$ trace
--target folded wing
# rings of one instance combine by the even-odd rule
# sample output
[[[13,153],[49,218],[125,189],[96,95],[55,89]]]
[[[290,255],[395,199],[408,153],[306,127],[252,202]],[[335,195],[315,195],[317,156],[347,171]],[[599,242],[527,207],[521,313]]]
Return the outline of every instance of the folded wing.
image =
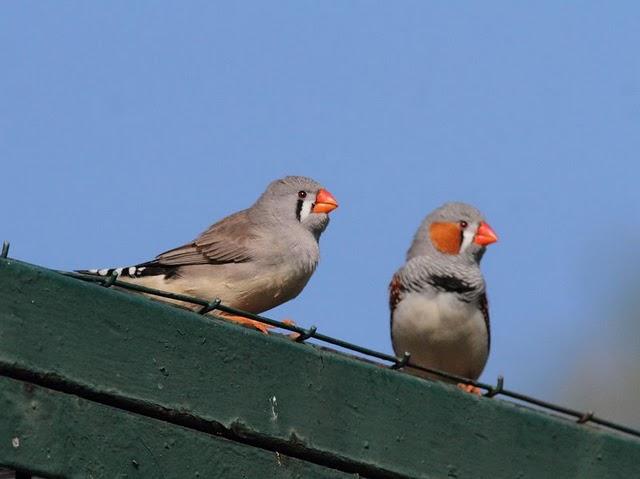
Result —
[[[150,265],[183,266],[188,265],[238,263],[249,261],[253,258],[249,245],[257,236],[245,210],[229,216],[211,226],[194,241],[184,245],[167,251],[157,256],[155,260],[146,264]]]

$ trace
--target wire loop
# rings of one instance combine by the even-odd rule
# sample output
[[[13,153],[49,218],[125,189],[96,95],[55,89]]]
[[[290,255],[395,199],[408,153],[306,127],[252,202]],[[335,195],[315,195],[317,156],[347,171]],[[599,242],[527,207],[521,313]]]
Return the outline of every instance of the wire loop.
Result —
[[[295,338],[295,341],[301,343],[315,336],[317,329],[316,325],[312,325],[309,329],[304,332],[300,333],[299,332],[299,336]]]
[[[587,411],[579,418],[578,418],[576,422],[579,424],[583,424],[593,419],[594,415],[594,412],[592,411]]]
[[[2,247],[2,249],[0,255],[1,258],[7,258],[8,256],[8,255],[10,244],[8,241],[4,241]]]
[[[211,302],[204,306],[199,310],[198,309],[198,314],[204,315],[205,314],[218,308],[218,307],[221,303],[221,299],[219,298],[215,298],[215,299],[211,301]]]
[[[497,395],[502,393],[504,388],[504,378],[501,374],[497,379],[497,383],[495,387],[493,387],[489,388],[487,392],[483,396],[491,398]]]
[[[114,271],[112,271],[110,275],[102,282],[102,286],[108,288],[114,285],[118,277],[118,274]]]
[[[403,356],[399,358],[395,358],[395,362],[389,367],[392,369],[399,369],[405,366],[409,362],[411,355],[409,352],[404,352]]]

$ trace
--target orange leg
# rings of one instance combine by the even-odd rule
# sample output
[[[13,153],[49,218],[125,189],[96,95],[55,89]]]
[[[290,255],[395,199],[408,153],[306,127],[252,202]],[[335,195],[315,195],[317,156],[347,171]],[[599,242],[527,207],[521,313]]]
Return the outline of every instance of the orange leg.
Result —
[[[456,386],[458,386],[458,388],[468,393],[474,394],[479,396],[482,395],[482,390],[479,388],[469,384],[460,383]]]
[[[268,331],[273,328],[273,326],[243,317],[242,316],[226,314],[219,314],[219,316],[225,319],[241,325],[247,327],[253,328],[258,330],[265,334],[268,334]]]
[[[275,327],[264,323],[246,318],[242,316],[223,313],[221,314],[217,314],[224,319],[228,320],[240,325],[258,330],[265,334],[268,334],[269,330]],[[292,332],[287,336],[295,341],[300,335],[299,333]],[[296,324],[293,320],[289,319],[284,319],[282,322],[288,325],[294,325]]]

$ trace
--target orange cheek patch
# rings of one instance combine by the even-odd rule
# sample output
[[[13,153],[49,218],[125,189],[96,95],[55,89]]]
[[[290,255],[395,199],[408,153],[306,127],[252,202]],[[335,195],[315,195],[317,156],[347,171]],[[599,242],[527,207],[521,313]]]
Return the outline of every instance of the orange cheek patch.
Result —
[[[429,234],[432,242],[439,251],[446,254],[458,254],[461,246],[462,237],[458,223],[440,222],[430,224]]]

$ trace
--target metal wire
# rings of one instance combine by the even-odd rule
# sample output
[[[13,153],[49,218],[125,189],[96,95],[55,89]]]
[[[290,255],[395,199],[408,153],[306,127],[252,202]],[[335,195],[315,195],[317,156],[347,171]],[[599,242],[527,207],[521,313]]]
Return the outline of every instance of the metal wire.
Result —
[[[456,382],[474,386],[486,391],[485,396],[490,398],[496,396],[504,396],[545,409],[560,413],[575,418],[578,424],[593,423],[640,438],[640,431],[633,428],[612,422],[598,417],[591,411],[584,412],[558,405],[504,388],[504,378],[500,375],[495,386],[439,370],[421,366],[411,363],[409,353],[405,353],[401,358],[361,346],[317,332],[316,326],[312,326],[308,329],[289,323],[279,321],[224,305],[219,298],[208,300],[154,289],[118,280],[116,274],[105,276],[73,272],[57,271],[63,275],[85,281],[97,283],[105,287],[116,287],[150,295],[174,300],[201,306],[197,313],[203,315],[214,311],[218,311],[247,318],[268,325],[293,332],[299,335],[295,340],[301,342],[312,339],[390,363],[389,368],[394,369],[408,367]],[[9,243],[5,241],[0,257],[7,257]]]

